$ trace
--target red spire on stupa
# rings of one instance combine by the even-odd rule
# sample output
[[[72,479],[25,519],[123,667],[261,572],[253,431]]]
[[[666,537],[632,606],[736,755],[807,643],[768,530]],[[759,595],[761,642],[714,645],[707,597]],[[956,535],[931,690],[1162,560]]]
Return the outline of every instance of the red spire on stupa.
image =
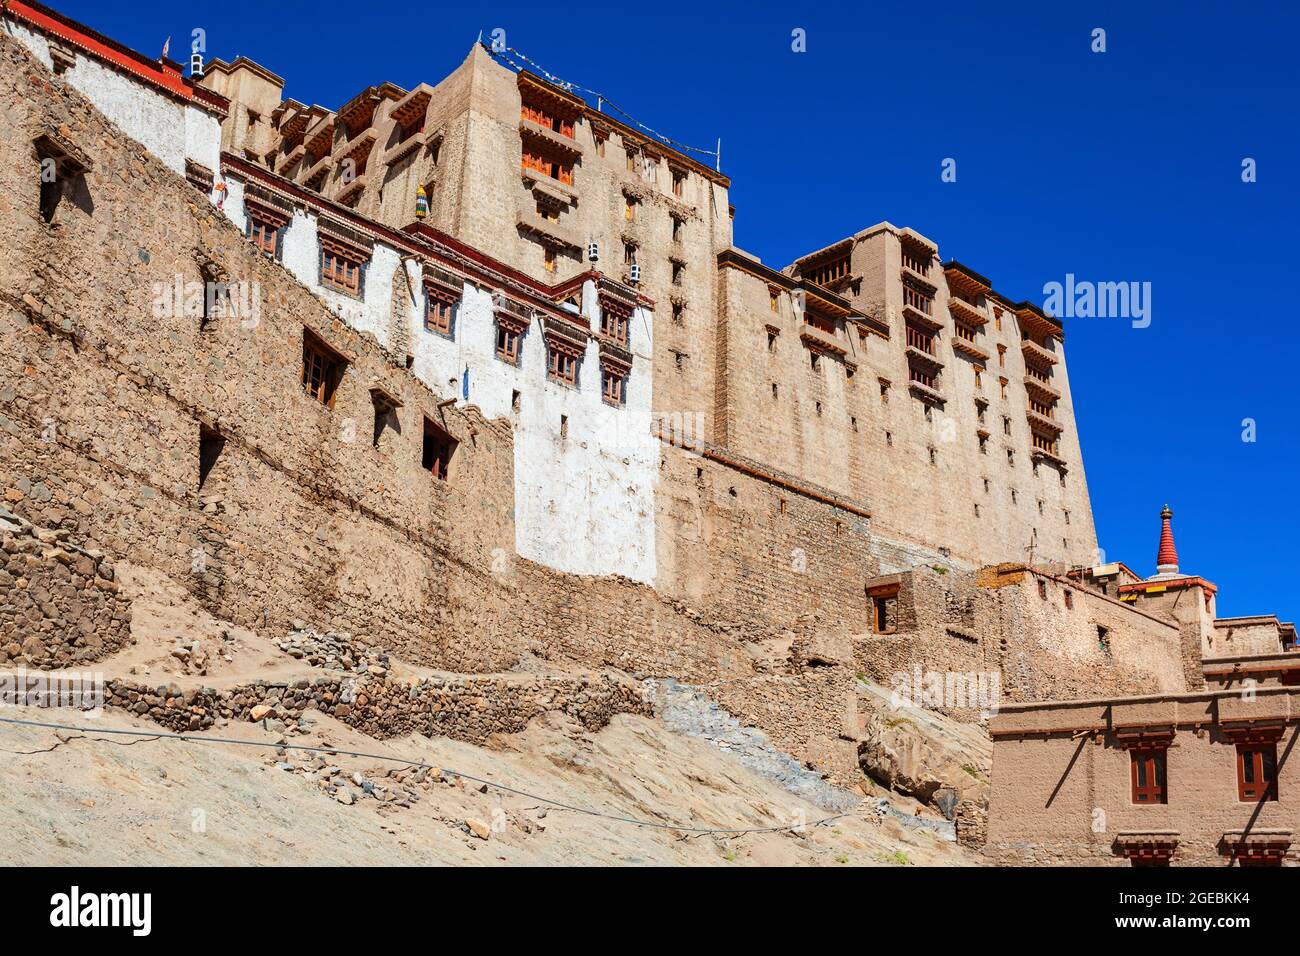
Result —
[[[1162,526],[1157,561],[1157,575],[1176,575],[1178,571],[1178,559],[1171,526],[1172,511],[1166,503],[1161,512]]]

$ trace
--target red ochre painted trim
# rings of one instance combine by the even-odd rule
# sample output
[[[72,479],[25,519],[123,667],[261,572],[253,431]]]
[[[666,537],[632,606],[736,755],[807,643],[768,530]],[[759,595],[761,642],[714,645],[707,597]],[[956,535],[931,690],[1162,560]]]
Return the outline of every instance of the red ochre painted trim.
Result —
[[[1210,582],[1198,576],[1189,576],[1166,579],[1168,580],[1150,580],[1121,585],[1118,589],[1118,593],[1122,594],[1147,591],[1153,589],[1163,589],[1172,590],[1193,587],[1199,587],[1211,594],[1217,593],[1217,586]]]
[[[93,57],[135,77],[175,98],[190,102],[198,99],[204,108],[224,114],[228,109],[228,100],[213,91],[197,88],[180,75],[180,66],[161,59],[154,60],[43,5],[22,0],[9,0],[4,12],[44,33],[54,35]]]

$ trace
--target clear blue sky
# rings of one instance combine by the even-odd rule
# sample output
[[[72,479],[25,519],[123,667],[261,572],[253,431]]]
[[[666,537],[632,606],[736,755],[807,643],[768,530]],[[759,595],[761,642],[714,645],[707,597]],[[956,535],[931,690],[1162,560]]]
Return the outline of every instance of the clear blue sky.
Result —
[[[170,33],[173,56],[183,60],[192,28],[206,29],[210,56],[248,55],[287,79],[286,95],[336,108],[368,83],[436,81],[462,61],[480,30],[506,29],[508,42],[560,77],[605,94],[640,120],[686,143],[710,147],[722,138],[722,170],[732,178],[736,243],[775,266],[883,219],[916,228],[1013,297],[1042,301],[1044,283],[1065,278],[1151,282],[1152,323],[1143,330],[1122,319],[1066,319],[1071,380],[1100,546],[1144,575],[1154,572],[1161,504],[1170,502],[1183,571],[1203,574],[1220,586],[1219,615],[1276,612],[1286,620],[1300,618],[1292,545],[1300,536],[1300,513],[1293,494],[1299,457],[1293,333],[1300,155],[1294,39],[1300,32],[1300,13],[1291,5],[1180,3],[804,3],[524,4],[228,2],[208,7],[153,0],[108,4],[95,0],[52,0],[56,8],[146,53],[157,54]],[[1240,166],[1247,156],[1258,163],[1258,182],[1243,184]],[[941,183],[940,165],[949,156],[957,161],[957,182]],[[1095,27],[1106,29],[1107,52],[1090,51]],[[793,29],[806,30],[807,52],[791,52]],[[1246,418],[1256,421],[1256,442],[1241,440]]]

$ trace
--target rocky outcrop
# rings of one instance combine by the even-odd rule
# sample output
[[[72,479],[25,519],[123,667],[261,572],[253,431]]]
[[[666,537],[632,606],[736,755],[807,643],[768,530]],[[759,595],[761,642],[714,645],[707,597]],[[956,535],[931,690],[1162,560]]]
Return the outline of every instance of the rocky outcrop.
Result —
[[[991,742],[983,728],[923,709],[895,703],[883,689],[863,684],[860,694],[860,729],[858,745],[859,764],[864,773],[881,784],[932,806],[957,825],[958,840],[973,847],[983,844],[983,822],[987,817],[992,755]]]

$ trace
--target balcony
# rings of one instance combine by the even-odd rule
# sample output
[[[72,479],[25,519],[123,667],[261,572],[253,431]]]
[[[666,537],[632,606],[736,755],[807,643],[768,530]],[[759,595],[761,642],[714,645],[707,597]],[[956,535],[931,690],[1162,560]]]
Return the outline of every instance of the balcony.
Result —
[[[1058,356],[1031,339],[1024,339],[1021,344],[1022,354],[1027,362],[1040,366],[1052,366],[1059,362]]]
[[[330,153],[333,143],[335,123],[334,114],[326,114],[308,127],[303,141],[309,153],[318,156],[326,156]]]
[[[319,178],[323,178],[327,173],[333,169],[333,158],[327,154],[322,156],[299,175],[298,181],[307,186]],[[309,157],[304,161],[311,161]]]
[[[432,97],[433,88],[422,83],[404,96],[395,101],[389,115],[399,126],[408,127],[422,120],[425,116],[428,105]]]
[[[382,165],[391,166],[410,153],[420,148],[423,144],[423,136],[417,132],[396,143],[385,151],[382,157]]]
[[[521,170],[522,180],[526,188],[532,192],[538,201],[563,207],[578,205],[578,195],[572,188],[539,171],[526,168]]]
[[[332,155],[336,163],[340,163],[351,158],[358,166],[368,154],[377,140],[377,134],[372,126],[367,128],[339,146]]]
[[[927,404],[940,406],[946,403],[946,396],[935,387],[929,386],[914,380],[908,382],[909,391],[919,399]]]
[[[1046,451],[1039,448],[1032,448],[1030,456],[1032,461],[1039,462],[1045,462],[1055,467],[1063,473],[1067,471],[1067,465],[1064,459],[1055,453]]]
[[[955,320],[970,325],[981,327],[987,323],[988,318],[982,310],[960,298],[951,297],[948,301],[949,310]]]
[[[1026,412],[1028,421],[1032,430],[1045,434],[1049,433],[1053,436],[1059,436],[1063,430],[1061,423],[1054,418],[1030,408]]]
[[[349,182],[341,185],[335,197],[336,201],[346,205],[351,205],[353,199],[359,199],[367,184],[367,175],[363,174],[356,177]]]
[[[901,310],[905,318],[925,328],[935,331],[941,331],[944,327],[943,323],[939,322],[931,316],[926,314],[916,307],[910,304],[905,304]]]
[[[540,143],[544,149],[550,149],[558,152],[567,159],[571,160],[579,158],[583,155],[583,148],[576,140],[541,125],[533,120],[521,118],[519,127],[521,136]]]
[[[943,368],[944,364],[932,353],[917,345],[909,343],[904,350],[909,362],[913,362],[919,366],[936,371]]]
[[[801,326],[800,337],[803,342],[811,347],[841,355],[847,354],[847,349],[845,345],[836,334],[828,332],[806,321]]]
[[[299,142],[295,147],[277,158],[275,166],[275,172],[280,175],[286,175],[286,171],[299,161],[303,159],[306,154],[305,143]]]
[[[1031,376],[1025,376],[1024,385],[1028,393],[1032,396],[1052,402],[1058,401],[1063,397],[1060,392],[1048,384]]]
[[[989,353],[977,345],[974,341],[964,338],[958,333],[952,337],[951,344],[954,351],[962,353],[972,358],[985,362],[989,361]]]
[[[575,233],[568,227],[554,220],[547,219],[534,210],[525,210],[520,212],[517,223],[519,229],[534,236],[545,246],[563,251],[582,251]]]
[[[932,296],[936,293],[938,288],[934,281],[925,274],[910,266],[905,259],[900,271],[904,280],[915,286],[927,291]]]

